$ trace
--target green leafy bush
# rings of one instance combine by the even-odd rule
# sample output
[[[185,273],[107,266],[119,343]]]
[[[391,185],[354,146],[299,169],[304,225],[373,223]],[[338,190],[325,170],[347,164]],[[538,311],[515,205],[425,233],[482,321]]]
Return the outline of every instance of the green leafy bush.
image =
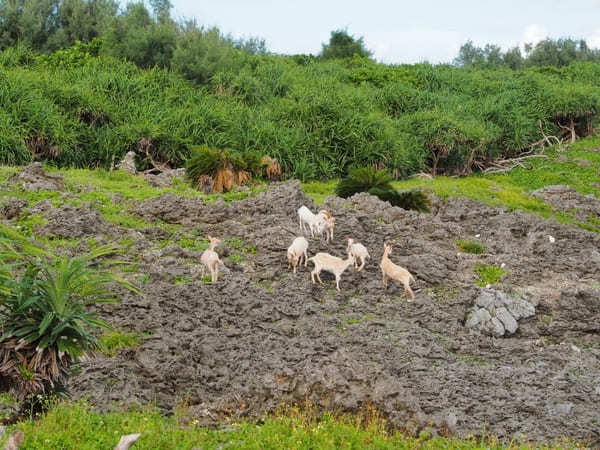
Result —
[[[336,187],[336,195],[343,198],[347,198],[359,192],[368,192],[372,189],[376,189],[378,192],[394,190],[391,185],[393,178],[386,170],[377,170],[371,166],[359,168],[351,170],[348,176],[340,181]]]
[[[385,170],[377,170],[370,166],[352,170],[347,177],[339,181],[336,187],[336,194],[343,198],[349,197],[359,192],[366,192],[392,204],[392,206],[397,206],[409,210],[416,210],[422,212],[429,212],[430,201],[426,194],[420,189],[416,189],[405,191],[398,191],[393,188],[391,184],[393,177]]]
[[[93,304],[117,302],[112,285],[116,283],[134,291],[134,287],[110,270],[115,263],[105,259],[116,252],[115,248],[107,246],[98,247],[87,254],[72,258],[53,255],[31,244],[7,226],[1,226],[0,231],[0,300],[2,307],[0,322],[3,332],[0,338],[0,376],[23,397],[33,393],[46,392],[64,384],[71,365],[81,357],[99,349],[98,339],[92,331],[97,327],[109,328],[108,324],[88,310]]]

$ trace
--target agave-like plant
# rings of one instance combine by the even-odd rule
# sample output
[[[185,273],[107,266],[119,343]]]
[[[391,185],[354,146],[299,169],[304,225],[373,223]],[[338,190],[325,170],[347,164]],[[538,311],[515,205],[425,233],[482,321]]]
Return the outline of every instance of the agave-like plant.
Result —
[[[93,330],[98,327],[110,328],[109,324],[99,318],[89,310],[90,306],[101,303],[113,303],[117,301],[112,289],[115,283],[137,292],[134,286],[110,270],[118,261],[106,259],[119,250],[113,246],[101,246],[84,255],[71,258],[53,255],[31,244],[8,227],[0,225],[0,325],[2,332],[0,339],[0,377],[4,385],[13,389],[18,398],[23,399],[32,393],[46,393],[64,385],[72,365],[84,355],[91,354],[100,348]]]
[[[382,200],[390,202],[394,206],[398,206],[408,210],[410,209],[422,212],[429,212],[430,201],[426,194],[420,190],[399,191],[394,189],[391,184],[393,177],[385,170],[377,170],[371,166],[351,170],[348,177],[341,180],[336,187],[336,194],[341,197],[345,198],[349,197],[358,192],[367,192],[372,195],[376,196]]]
[[[392,177],[386,170],[377,170],[370,165],[365,167],[357,168],[350,171],[348,177],[341,179],[336,188],[336,194],[343,198],[349,197],[358,192],[367,192],[371,189],[375,188],[384,191],[394,190],[391,185]]]

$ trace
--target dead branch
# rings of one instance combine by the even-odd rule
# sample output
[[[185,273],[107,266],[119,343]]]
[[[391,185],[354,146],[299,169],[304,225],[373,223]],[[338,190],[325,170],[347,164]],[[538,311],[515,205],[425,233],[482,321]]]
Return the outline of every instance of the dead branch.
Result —
[[[491,166],[483,170],[483,172],[489,174],[508,173],[513,169],[519,167],[524,169],[528,168],[523,164],[526,160],[534,158],[548,158],[548,155],[538,154],[531,154],[529,155],[522,156],[515,158],[503,159],[495,160],[491,162]]]
[[[143,151],[146,155],[144,159],[149,162],[152,167],[142,172],[143,175],[150,173],[158,171],[160,173],[170,169],[169,163],[159,163],[154,160],[150,152],[153,146],[152,139],[148,138],[143,138],[138,142],[137,147],[138,151]]]

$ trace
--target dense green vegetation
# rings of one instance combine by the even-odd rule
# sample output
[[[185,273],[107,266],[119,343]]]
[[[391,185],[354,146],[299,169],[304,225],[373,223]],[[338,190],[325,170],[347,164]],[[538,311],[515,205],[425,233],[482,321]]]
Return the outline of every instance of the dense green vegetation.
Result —
[[[374,410],[366,409],[361,415],[351,416],[318,415],[317,411],[294,408],[285,408],[275,415],[266,417],[260,425],[246,422],[235,424],[226,431],[211,430],[197,426],[194,417],[190,416],[184,403],[174,417],[165,418],[154,408],[104,414],[97,413],[84,403],[60,403],[46,415],[33,422],[29,421],[18,424],[7,431],[7,435],[14,429],[23,429],[25,438],[22,449],[83,449],[113,448],[121,435],[137,433],[143,434],[132,448],[139,449],[190,449],[194,448],[213,449],[230,447],[240,449],[336,449],[340,448],[355,449],[363,448],[378,449],[509,449],[549,449],[578,448],[577,443],[566,440],[535,447],[527,443],[514,441],[508,445],[499,444],[493,437],[487,437],[482,440],[471,438],[463,440],[437,437],[433,438],[425,431],[416,439],[386,429],[386,424]]]
[[[181,166],[195,144],[228,149],[247,155],[270,155],[280,162],[285,176],[306,180],[344,176],[350,168],[371,165],[388,168],[397,178],[419,171],[466,173],[486,165],[490,158],[516,155],[542,138],[539,122],[547,134],[560,136],[571,124],[578,137],[590,133],[600,105],[600,89],[593,84],[600,72],[600,64],[580,63],[559,69],[534,69],[523,71],[462,69],[449,66],[385,66],[364,58],[298,63],[294,58],[266,55],[246,56],[243,69],[221,72],[204,85],[194,85],[173,72],[156,68],[148,70],[105,56],[96,56],[102,43],[95,42],[46,55],[37,55],[22,47],[5,50],[0,55],[0,162],[7,164],[22,164],[34,158],[47,160],[57,165],[81,167],[108,167],[130,150],[138,151],[140,169],[150,168],[150,160]]]
[[[61,166],[108,168],[128,151],[137,151],[140,170],[164,163],[180,167],[190,155],[192,147],[203,145],[218,149],[227,149],[250,160],[266,154],[279,161],[285,177],[296,177],[303,181],[344,176],[352,167],[372,166],[389,169],[396,179],[420,171],[467,174],[487,166],[493,158],[514,156],[548,142],[542,134],[573,139],[591,134],[600,109],[598,52],[587,47],[586,42],[569,39],[546,40],[527,48],[523,57],[517,47],[504,53],[495,45],[478,48],[468,41],[461,49],[454,66],[421,64],[390,66],[376,63],[362,40],[343,30],[334,30],[320,55],[269,55],[262,40],[255,38],[237,40],[215,28],[206,28],[191,20],[174,21],[169,0],[150,1],[151,11],[142,3],[131,3],[122,9],[112,0],[16,0],[0,4],[0,163],[19,164],[39,158]]]

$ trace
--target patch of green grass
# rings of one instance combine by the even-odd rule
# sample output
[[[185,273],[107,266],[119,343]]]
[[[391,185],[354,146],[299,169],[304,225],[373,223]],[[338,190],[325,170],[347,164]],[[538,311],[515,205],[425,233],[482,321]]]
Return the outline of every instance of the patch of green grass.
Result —
[[[118,349],[125,348],[138,347],[141,343],[144,337],[144,336],[131,332],[109,331],[102,334],[99,339],[100,348],[103,354],[108,357],[114,357],[116,354]]]
[[[146,273],[142,275],[141,275],[139,279],[139,282],[143,285],[147,284],[149,282],[151,275],[150,273]]]
[[[501,280],[501,278],[508,272],[499,266],[476,264],[475,267],[475,272],[478,274],[479,278],[476,283],[480,286],[484,287],[489,284],[494,284]]]
[[[244,253],[255,254],[257,253],[257,249],[254,245],[247,243],[241,238],[237,237],[232,237],[225,241],[226,245],[233,249]]]
[[[328,195],[335,195],[335,188],[340,180],[334,179],[324,182],[308,182],[302,184],[302,188],[303,192],[309,196],[314,200],[317,205],[322,205]]]
[[[175,285],[179,285],[186,284],[192,282],[192,278],[188,275],[178,275],[174,277],[174,281],[173,281]]]
[[[550,205],[532,196],[531,192],[546,186],[560,184],[572,186],[582,194],[593,194],[600,197],[600,185],[598,179],[598,172],[600,165],[600,151],[593,151],[600,146],[600,137],[591,137],[570,144],[567,150],[560,152],[555,148],[549,148],[544,151],[548,158],[533,158],[525,162],[524,168],[516,168],[505,174],[484,175],[480,174],[460,178],[439,176],[432,179],[416,178],[392,182],[393,187],[400,190],[419,188],[432,192],[443,199],[454,197],[466,197],[493,206],[503,207],[511,211],[520,210],[546,218],[555,217],[559,222],[569,224],[600,233],[600,225],[593,221],[581,222],[574,219],[571,214],[557,211]],[[303,184],[303,191],[314,199],[317,204],[322,204],[326,197],[334,194],[337,179],[326,182],[312,182]],[[592,161],[591,165],[587,166],[576,163],[578,159]]]
[[[468,438],[463,440],[452,438],[432,437],[423,432],[418,438],[408,437],[400,432],[388,430],[386,423],[373,408],[365,408],[364,412],[354,415],[345,415],[302,411],[297,408],[283,409],[274,415],[265,417],[259,425],[248,422],[236,423],[229,427],[227,431],[203,428],[196,425],[198,420],[189,414],[185,407],[181,407],[173,416],[163,417],[157,408],[147,407],[101,414],[83,401],[58,403],[38,420],[21,422],[7,429],[6,437],[16,429],[24,431],[23,449],[70,449],[87,450],[114,447],[122,435],[141,433],[141,437],[134,445],[134,449],[177,449],[186,450],[196,448],[210,449],[225,448],[250,449],[334,449],[338,448],[409,449],[417,448],[432,449],[437,448],[470,450],[483,449],[499,450],[510,447],[501,445],[493,436],[482,439]],[[564,439],[551,444],[537,447],[543,449],[575,449],[577,443]],[[534,449],[527,443],[518,443],[520,449]]]
[[[445,285],[438,284],[426,290],[437,302],[442,303],[448,303],[449,301],[458,297],[458,292],[456,288],[443,286]]]
[[[474,241],[460,239],[455,242],[458,247],[466,253],[475,254],[483,254],[487,252],[487,248],[482,244],[478,242]]]
[[[238,237],[234,237],[226,240],[226,244],[230,247],[236,250],[241,251],[245,248],[245,245],[244,240]]]
[[[193,237],[183,236],[176,240],[171,239],[167,239],[160,241],[158,247],[163,248],[173,244],[192,251],[203,251],[207,249],[209,245],[209,241],[205,239],[200,239]]]
[[[31,236],[35,234],[35,229],[39,226],[46,224],[47,222],[43,215],[39,214],[25,214],[20,217],[15,223],[17,229],[26,236]]]
[[[211,282],[211,276],[209,275],[205,275],[201,277],[201,281],[206,284],[210,284]]]
[[[361,322],[361,319],[358,317],[353,317],[355,318],[350,318],[346,319],[346,323],[349,325],[357,324]]]
[[[233,262],[236,264],[240,264],[245,261],[245,257],[239,254],[235,253],[233,254],[231,254],[228,258]]]
[[[274,290],[273,283],[269,280],[263,280],[256,283],[257,285],[268,292],[273,292]]]

